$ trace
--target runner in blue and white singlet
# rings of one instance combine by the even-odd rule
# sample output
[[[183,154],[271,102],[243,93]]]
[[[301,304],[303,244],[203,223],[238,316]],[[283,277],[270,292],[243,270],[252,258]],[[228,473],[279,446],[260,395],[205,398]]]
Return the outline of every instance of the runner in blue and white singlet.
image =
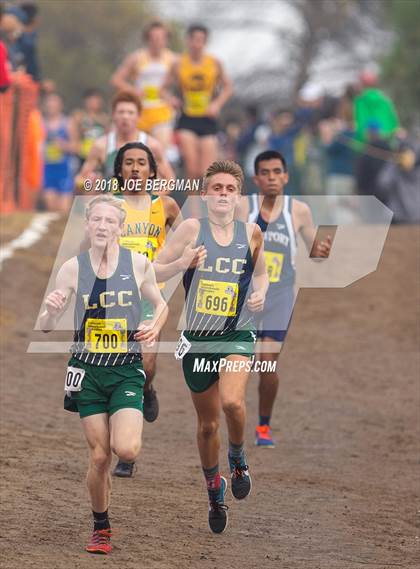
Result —
[[[262,230],[264,237],[264,253],[270,285],[267,295],[263,313],[260,319],[258,337],[270,337],[282,343],[286,335],[293,308],[295,273],[296,238],[294,231],[291,212],[292,200],[290,196],[283,196],[283,207],[278,217],[268,223],[261,213],[258,194],[249,195],[250,207],[248,221],[256,223]]]
[[[255,172],[254,181],[260,192],[243,201],[237,211],[239,218],[257,224],[263,233],[265,261],[269,278],[269,286],[262,316],[259,321],[257,333],[260,339],[259,350],[259,359],[274,365],[271,371],[260,371],[259,394],[259,422],[256,428],[256,446],[268,448],[275,446],[270,426],[270,422],[279,384],[279,377],[277,371],[277,360],[290,323],[294,302],[296,239],[297,232],[301,235],[310,255],[316,257],[328,257],[331,244],[330,236],[324,241],[316,241],[316,231],[308,205],[285,194],[284,190],[289,180],[287,164],[283,156],[278,151],[268,150],[257,155],[254,162]]]

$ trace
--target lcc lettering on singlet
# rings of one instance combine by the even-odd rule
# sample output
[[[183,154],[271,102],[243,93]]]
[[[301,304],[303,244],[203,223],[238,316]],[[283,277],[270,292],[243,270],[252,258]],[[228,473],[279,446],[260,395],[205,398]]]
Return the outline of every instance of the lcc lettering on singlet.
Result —
[[[246,259],[232,259],[225,257],[218,257],[214,265],[205,266],[205,262],[197,268],[198,271],[207,272],[215,272],[223,274],[230,272],[238,275],[242,274],[246,271],[243,267],[247,261]]]
[[[119,306],[124,307],[132,306],[132,300],[128,300],[125,296],[132,296],[134,291],[119,291],[115,302],[116,291],[106,291],[99,294],[99,303],[94,303],[90,304],[89,294],[83,294],[83,298],[85,310],[101,308],[111,308],[115,306]]]

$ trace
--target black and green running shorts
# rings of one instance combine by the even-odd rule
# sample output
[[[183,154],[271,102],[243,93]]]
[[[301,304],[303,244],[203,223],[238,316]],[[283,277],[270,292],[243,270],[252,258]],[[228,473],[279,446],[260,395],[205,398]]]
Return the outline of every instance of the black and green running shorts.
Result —
[[[79,413],[81,418],[96,414],[105,413],[111,415],[122,408],[134,408],[143,412],[143,389],[146,377],[141,361],[130,364],[118,366],[96,366],[84,363],[72,356],[68,364],[71,367],[86,370],[82,383],[82,389],[78,391],[72,391],[69,398],[67,393],[64,400],[64,409]]]

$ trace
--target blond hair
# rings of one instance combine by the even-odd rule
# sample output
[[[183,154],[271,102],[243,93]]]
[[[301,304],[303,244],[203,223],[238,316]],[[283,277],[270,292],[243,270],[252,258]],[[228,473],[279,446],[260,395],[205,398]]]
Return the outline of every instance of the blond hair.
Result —
[[[219,160],[212,163],[207,169],[204,175],[203,189],[206,190],[209,182],[210,178],[219,173],[225,173],[230,175],[234,177],[237,182],[239,191],[240,193],[244,182],[244,177],[242,169],[236,162],[229,160]]]
[[[88,220],[92,212],[93,207],[98,204],[103,203],[111,206],[118,209],[120,217],[120,226],[124,223],[126,216],[126,212],[122,205],[122,200],[114,198],[113,196],[107,195],[102,195],[97,197],[90,201],[86,208],[86,219]]]

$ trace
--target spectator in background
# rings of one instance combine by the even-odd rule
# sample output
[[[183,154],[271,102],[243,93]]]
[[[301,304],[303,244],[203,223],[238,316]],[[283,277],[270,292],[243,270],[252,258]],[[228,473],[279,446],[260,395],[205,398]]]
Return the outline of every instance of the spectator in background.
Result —
[[[301,119],[306,120],[308,115],[303,113],[297,121],[294,114],[291,110],[286,109],[282,109],[275,112],[272,116],[270,122],[271,130],[267,140],[266,148],[272,150],[276,151],[283,155],[288,166],[290,174],[289,180],[284,193],[291,195],[301,194],[300,179],[296,166],[295,153],[295,142],[304,124]]]
[[[339,99],[337,103],[336,112],[336,116],[344,121],[348,124],[353,124],[354,119],[353,112],[354,100],[357,95],[359,91],[358,86],[352,84],[348,84],[345,89],[344,93]]]
[[[27,3],[17,6],[8,6],[2,19],[0,27],[8,49],[11,64],[13,71],[23,71],[31,76],[34,81],[38,82],[40,78],[38,61],[36,43],[37,45],[37,34],[36,29],[38,25],[38,9],[36,5],[31,3]]]
[[[23,25],[21,19],[24,19],[24,13],[16,6],[3,7],[3,13],[0,22],[0,38],[6,46],[8,54],[8,57],[12,71],[16,71],[22,64],[23,56],[17,46],[17,41],[19,37],[23,32]]]
[[[232,119],[227,121],[222,132],[219,135],[220,154],[220,159],[230,160],[237,162],[238,160],[237,148],[237,144],[239,137],[241,133],[241,127],[239,121]]]
[[[5,92],[9,87],[11,83],[11,79],[9,71],[9,65],[7,49],[5,44],[0,40],[0,93]]]
[[[73,146],[79,160],[78,171],[86,159],[92,147],[94,140],[105,134],[109,126],[109,120],[108,116],[104,111],[104,99],[103,94],[98,88],[90,88],[85,91],[83,95],[83,108],[74,111],[71,118],[73,123],[73,127],[72,131],[75,137],[73,141]]]
[[[353,113],[357,140],[361,142],[367,142],[369,138],[369,124],[375,122],[380,125],[377,134],[379,138],[388,139],[392,137],[399,127],[399,121],[395,107],[391,99],[381,90],[377,86],[378,80],[376,75],[370,72],[365,71],[360,75],[361,91],[354,99]]]
[[[394,213],[392,223],[420,223],[420,148],[409,141],[402,141],[397,160],[386,163],[379,173],[377,181],[377,185],[379,193],[378,196]]]
[[[257,107],[253,106],[248,106],[245,110],[245,123],[241,133],[237,141],[237,150],[239,163],[244,171],[246,179],[248,182],[254,177],[254,163],[255,157],[265,148],[261,148],[257,132],[260,127],[268,131],[268,127],[259,120]]]
[[[362,154],[360,154],[357,162],[356,169],[357,190],[360,195],[373,195],[379,199],[383,198],[378,182],[378,177],[386,162],[392,158],[391,148],[389,142],[383,139],[380,134],[382,130],[381,124],[375,120],[370,120],[367,125],[367,144]],[[372,217],[374,211],[370,210],[363,212],[368,221],[375,221]]]
[[[325,191],[326,195],[331,196],[329,204],[333,211],[333,217],[332,222],[340,224],[350,223],[355,221],[354,207],[354,201],[352,197],[355,193],[355,181],[354,177],[355,155],[353,147],[354,141],[354,133],[350,124],[340,118],[332,117],[325,121],[322,121],[319,125],[320,136],[324,147],[326,158],[326,174]]]
[[[295,122],[293,112],[287,109],[283,109],[275,112],[272,116],[270,122],[271,131],[268,137],[267,143],[270,150],[275,150],[284,156],[285,160],[288,165],[294,163],[294,141],[301,128],[301,124]]]
[[[295,121],[300,124],[309,127],[315,127],[318,123],[321,117],[325,105],[324,103],[325,99],[322,88],[315,84],[307,83],[299,92],[296,104],[295,115]]]
[[[71,130],[71,121],[63,114],[63,102],[61,97],[55,93],[48,94],[43,102],[44,112],[44,129],[45,133],[44,156],[44,198],[47,209],[51,211],[67,212],[71,205],[73,189],[73,179],[71,163],[73,148],[71,141],[75,138]]]
[[[335,101],[330,97],[324,96],[323,88],[313,83],[307,83],[299,92],[295,114],[295,123],[301,127],[294,140],[293,148],[294,152],[294,160],[292,166],[293,179],[296,193],[309,194],[323,194],[325,190],[325,159],[323,146],[319,136],[318,124],[321,119],[331,116]]]
[[[38,12],[38,8],[36,4],[29,2],[20,4],[19,7],[25,16],[23,21],[24,27],[23,32],[18,39],[18,46],[23,55],[23,65],[26,71],[33,79],[36,83],[40,81],[40,72],[38,55],[37,50],[37,44],[38,40],[37,35],[37,30],[39,23]]]
[[[0,93],[5,92],[9,87],[11,83],[10,69],[10,65],[9,61],[7,48],[4,42],[0,41]],[[0,32],[2,29],[2,20],[4,13],[4,7],[3,3],[0,3]]]
[[[319,193],[323,190],[322,178],[323,174],[322,167],[322,148],[318,141],[317,125],[321,115],[322,104],[324,99],[321,88],[313,84],[307,84],[300,90],[294,111],[287,109],[283,109],[274,113],[270,121],[271,131],[267,141],[267,148],[280,152],[287,162],[290,175],[286,193],[292,195],[304,193]]]
[[[57,91],[57,87],[56,82],[52,79],[47,78],[42,81],[41,87],[41,91],[44,96],[48,95],[52,93],[56,93]]]

